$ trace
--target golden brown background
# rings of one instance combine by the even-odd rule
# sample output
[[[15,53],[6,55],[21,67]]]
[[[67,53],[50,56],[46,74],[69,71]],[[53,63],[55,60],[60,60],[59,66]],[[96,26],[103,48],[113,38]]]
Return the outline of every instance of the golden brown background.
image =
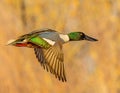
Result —
[[[0,0],[0,93],[120,93],[120,61],[119,57],[120,53],[120,0]],[[67,82],[65,83],[58,81],[54,76],[47,72],[43,70],[43,69],[38,62],[34,54],[33,49],[25,48],[19,48],[11,46],[7,46],[5,45],[8,40],[12,39],[36,29],[41,29],[43,28],[49,28],[54,29],[60,32],[67,33],[74,31],[81,31],[91,36],[96,37],[99,41],[94,43],[94,42],[83,41],[79,42],[74,42],[68,43],[64,45],[65,66],[67,79]]]

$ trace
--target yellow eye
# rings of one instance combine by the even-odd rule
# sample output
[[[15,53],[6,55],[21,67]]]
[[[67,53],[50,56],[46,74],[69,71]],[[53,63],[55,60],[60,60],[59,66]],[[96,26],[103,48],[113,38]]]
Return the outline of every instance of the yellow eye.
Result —
[[[80,33],[81,36],[84,34]]]

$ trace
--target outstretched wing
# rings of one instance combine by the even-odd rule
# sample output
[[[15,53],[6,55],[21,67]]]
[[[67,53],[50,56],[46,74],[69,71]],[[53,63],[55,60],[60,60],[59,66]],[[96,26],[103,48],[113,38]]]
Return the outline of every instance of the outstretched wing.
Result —
[[[57,42],[58,43],[56,43],[51,47],[47,49],[38,48],[34,48],[35,53],[37,58],[38,58],[38,60],[44,68],[45,69],[55,75],[56,79],[57,77],[58,79],[64,81],[62,82],[66,81],[66,78],[64,69],[64,65],[63,60],[64,60],[63,56],[62,45],[61,44]]]

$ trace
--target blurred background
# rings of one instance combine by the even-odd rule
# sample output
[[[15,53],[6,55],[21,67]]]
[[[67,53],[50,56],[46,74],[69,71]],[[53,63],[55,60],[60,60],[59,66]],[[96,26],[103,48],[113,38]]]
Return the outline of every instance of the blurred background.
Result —
[[[120,0],[0,0],[0,93],[120,93],[120,63],[119,59],[120,51]],[[81,31],[89,35],[98,39],[98,42],[90,42],[86,41],[76,42],[71,42],[64,45],[65,67],[67,82],[65,83],[59,81],[51,74],[45,71],[40,65],[35,56],[33,49],[27,48],[21,48],[10,46],[6,46],[6,42],[11,39],[17,38],[19,36],[30,32],[37,29],[42,29],[45,28],[49,28],[59,31],[57,32],[67,33],[77,31]]]

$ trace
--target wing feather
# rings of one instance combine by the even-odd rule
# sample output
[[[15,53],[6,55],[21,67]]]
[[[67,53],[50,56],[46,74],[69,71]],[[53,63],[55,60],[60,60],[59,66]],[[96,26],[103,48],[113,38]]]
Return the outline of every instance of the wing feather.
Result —
[[[40,62],[44,69],[45,69],[55,75],[56,79],[57,77],[58,79],[64,81],[62,82],[66,81],[65,71],[64,70],[63,55],[62,48],[60,44],[59,43],[55,43],[53,46],[47,49],[43,49],[39,47],[35,48],[34,49],[36,56],[39,62]]]

